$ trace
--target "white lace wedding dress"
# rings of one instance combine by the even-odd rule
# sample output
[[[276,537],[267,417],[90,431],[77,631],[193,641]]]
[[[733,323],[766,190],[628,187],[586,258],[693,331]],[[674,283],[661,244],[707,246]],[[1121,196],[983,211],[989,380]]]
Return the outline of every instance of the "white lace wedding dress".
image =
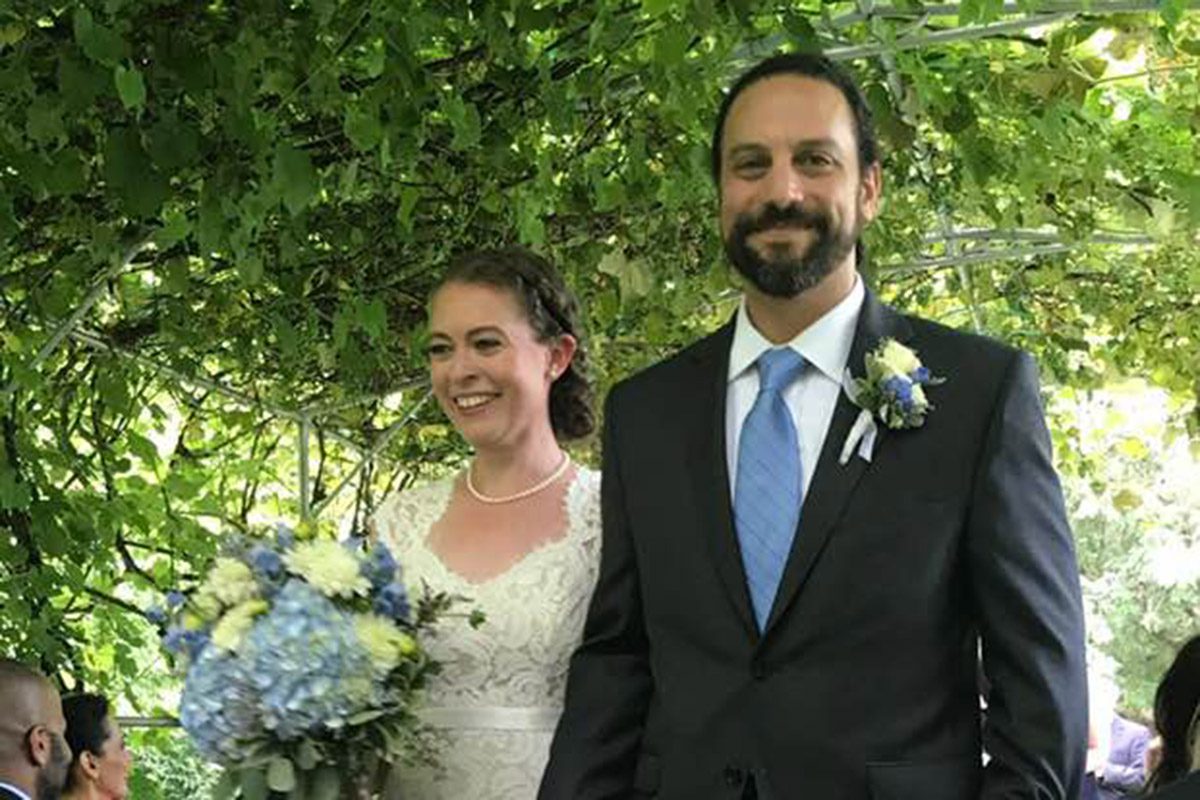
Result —
[[[421,485],[384,501],[373,519],[378,536],[395,552],[410,592],[419,592],[422,579],[433,589],[464,595],[488,617],[477,630],[458,617],[440,622],[437,636],[426,641],[431,655],[443,663],[443,671],[432,680],[421,717],[445,736],[440,769],[399,769],[387,795],[394,800],[534,800],[548,756],[549,746],[562,704],[570,655],[579,641],[598,566],[600,541],[599,473],[578,466],[565,495],[567,530],[565,536],[534,550],[507,571],[480,584],[472,584],[450,570],[426,545],[428,533],[447,508],[453,487],[452,479]]]

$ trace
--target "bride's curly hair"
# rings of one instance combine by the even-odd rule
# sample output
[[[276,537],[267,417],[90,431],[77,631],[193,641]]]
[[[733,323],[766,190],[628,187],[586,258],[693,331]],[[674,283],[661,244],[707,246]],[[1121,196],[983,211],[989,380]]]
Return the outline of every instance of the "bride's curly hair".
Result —
[[[511,292],[518,300],[539,341],[547,343],[567,333],[579,343],[570,365],[551,385],[549,400],[550,421],[556,437],[562,440],[579,439],[591,434],[595,427],[593,392],[589,378],[578,302],[556,269],[544,258],[522,247],[473,250],[456,255],[450,262],[433,293],[449,283],[483,284]]]

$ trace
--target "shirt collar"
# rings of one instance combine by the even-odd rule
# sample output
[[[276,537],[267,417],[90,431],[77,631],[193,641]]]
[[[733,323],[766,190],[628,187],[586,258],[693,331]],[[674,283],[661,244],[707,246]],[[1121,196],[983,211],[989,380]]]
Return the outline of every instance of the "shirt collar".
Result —
[[[830,379],[840,383],[848,360],[865,294],[863,282],[856,272],[853,288],[841,301],[787,344]],[[732,382],[753,365],[762,354],[775,346],[756,329],[750,320],[744,296],[737,311],[727,381]]]
[[[10,783],[4,781],[0,781],[0,788],[6,789],[11,793],[24,800],[32,800],[27,793],[18,787]]]

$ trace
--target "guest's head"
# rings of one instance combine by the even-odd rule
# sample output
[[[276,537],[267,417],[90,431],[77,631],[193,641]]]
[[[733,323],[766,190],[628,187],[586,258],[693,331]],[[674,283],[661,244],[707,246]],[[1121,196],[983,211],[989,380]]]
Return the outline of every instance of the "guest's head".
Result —
[[[111,713],[109,703],[104,697],[94,694],[79,694],[64,698],[62,703],[67,725],[66,738],[74,755],[66,784],[66,794],[72,798],[94,798],[106,800],[123,800],[128,794],[128,780],[132,763],[132,755],[126,747],[122,730]]]
[[[60,797],[71,759],[71,753],[64,736],[66,725],[58,691],[44,675],[17,661],[0,658],[0,780],[19,788],[35,800],[56,800]]]
[[[721,234],[729,260],[753,290],[775,298],[792,298],[822,283],[830,274],[852,271],[864,257],[859,234],[877,214],[881,188],[879,157],[869,106],[850,74],[824,56],[788,53],[765,60],[738,78],[725,97],[718,114],[711,147],[711,167],[719,190]]]
[[[591,387],[587,378],[578,305],[559,274],[545,259],[519,247],[468,252],[453,259],[431,298],[429,358],[433,390],[437,400],[453,424],[476,449],[518,447],[532,438],[552,435],[562,441],[587,436],[594,428]]]
[[[1162,743],[1161,760],[1151,776],[1149,784],[1152,789],[1168,785],[1183,777],[1189,772],[1200,768],[1196,751],[1200,746],[1200,653],[1200,635],[1196,635],[1184,644],[1158,686],[1154,701],[1154,724]]]

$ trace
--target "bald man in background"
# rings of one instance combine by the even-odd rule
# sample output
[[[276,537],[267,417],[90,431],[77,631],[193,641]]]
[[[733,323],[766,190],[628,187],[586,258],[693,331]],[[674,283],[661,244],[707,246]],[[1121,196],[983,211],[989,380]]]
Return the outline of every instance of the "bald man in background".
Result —
[[[10,659],[0,659],[0,800],[59,800],[71,760],[71,752],[64,737],[66,724],[58,691],[45,676],[21,663]]]

